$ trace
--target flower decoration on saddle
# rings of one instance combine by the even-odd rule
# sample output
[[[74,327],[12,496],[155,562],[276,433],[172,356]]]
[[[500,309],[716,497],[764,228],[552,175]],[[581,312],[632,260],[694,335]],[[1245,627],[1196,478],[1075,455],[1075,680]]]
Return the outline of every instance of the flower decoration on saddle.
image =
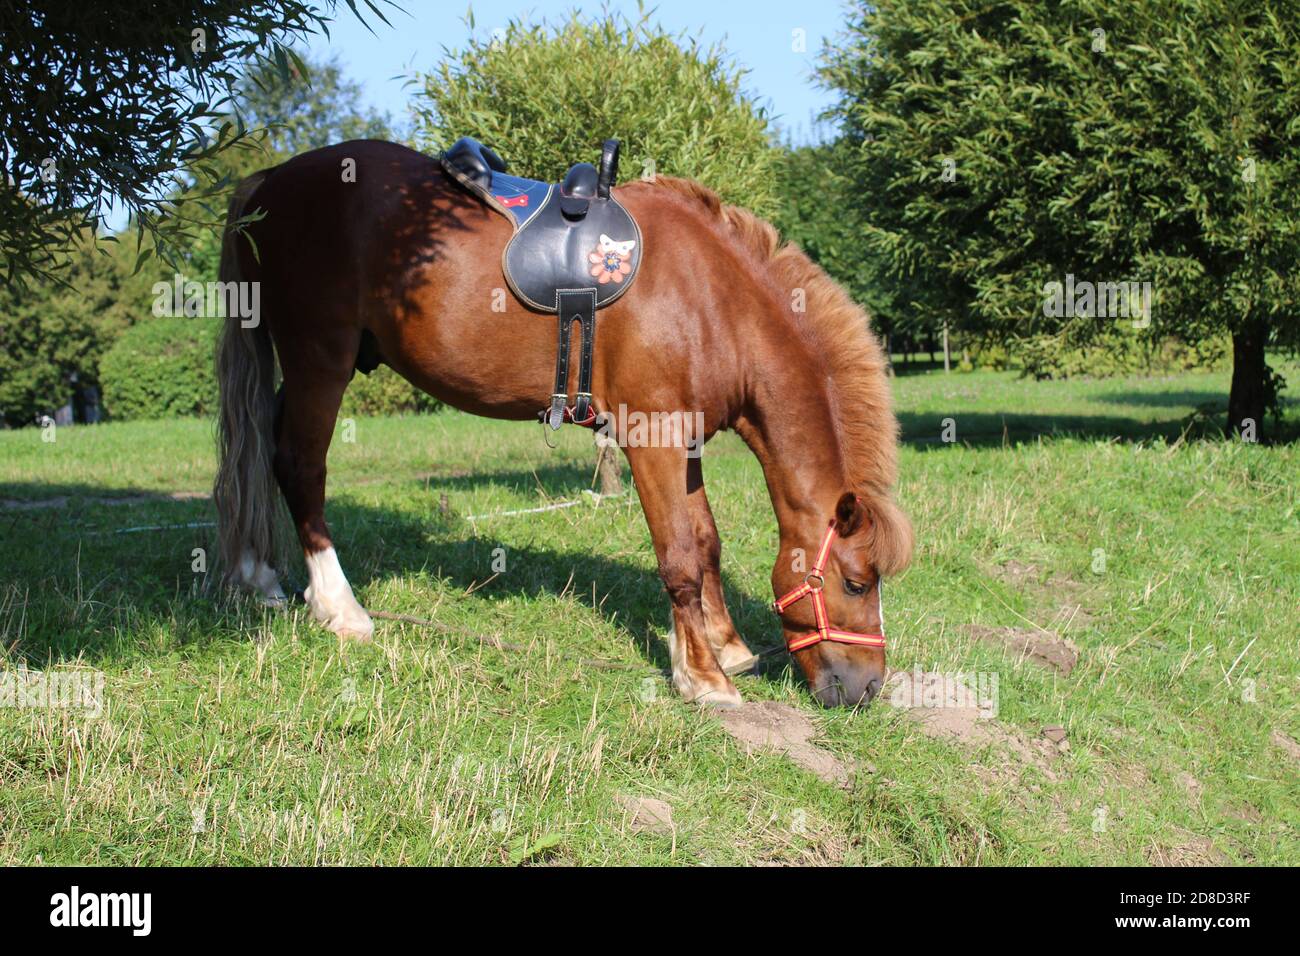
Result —
[[[599,285],[611,282],[620,283],[632,272],[631,254],[636,244],[635,240],[617,242],[602,233],[597,248],[588,254],[588,260],[591,264],[590,275],[598,280]]]

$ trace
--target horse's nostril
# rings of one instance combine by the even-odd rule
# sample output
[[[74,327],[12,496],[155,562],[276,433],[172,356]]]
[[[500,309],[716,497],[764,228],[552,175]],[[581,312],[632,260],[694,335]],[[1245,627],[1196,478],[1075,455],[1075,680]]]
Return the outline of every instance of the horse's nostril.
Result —
[[[845,702],[845,690],[838,679],[834,679],[829,683],[825,684],[818,688],[814,689],[814,695],[825,707],[836,707],[843,706]]]
[[[873,678],[868,682],[866,690],[866,697],[868,701],[873,700],[879,692],[882,686],[882,680],[879,678]]]

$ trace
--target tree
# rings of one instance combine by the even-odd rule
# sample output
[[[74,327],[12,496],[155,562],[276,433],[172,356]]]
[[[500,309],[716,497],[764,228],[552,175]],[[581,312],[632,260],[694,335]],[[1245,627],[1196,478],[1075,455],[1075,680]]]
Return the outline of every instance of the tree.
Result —
[[[727,201],[767,215],[774,209],[774,175],[779,153],[773,147],[765,111],[742,90],[744,71],[732,65],[720,45],[704,48],[683,35],[669,35],[643,15],[635,21],[609,12],[589,21],[576,14],[555,27],[510,21],[492,41],[473,41],[463,50],[450,52],[433,71],[422,76],[423,102],[416,109],[416,141],[431,153],[468,134],[497,148],[517,174],[556,181],[577,158],[595,162],[604,138],[621,139],[622,178],[657,173],[693,177],[714,189]]]
[[[1280,380],[1265,362],[1266,345],[1296,346],[1300,333],[1295,317],[1300,296],[1300,123],[1300,23],[1271,4],[1236,0],[1138,0],[1118,7],[1095,0],[1046,4],[1032,0],[879,0],[857,0],[842,42],[826,51],[820,76],[841,95],[836,111],[854,148],[849,168],[866,221],[866,240],[884,258],[889,282],[909,282],[924,307],[964,328],[1012,340],[1045,332],[1085,337],[1114,327],[1114,312],[1141,302],[1107,295],[1108,314],[1098,315],[1097,294],[1119,283],[1148,282],[1155,297],[1148,314],[1121,318],[1133,334],[1176,335],[1193,342],[1226,331],[1232,334],[1234,359],[1227,432],[1249,431],[1275,403]],[[1089,284],[1076,310],[1045,301],[1077,278]]]
[[[106,354],[127,328],[151,319],[154,281],[173,282],[176,269],[188,280],[216,281],[227,196],[206,182],[193,184],[174,199],[179,207],[203,207],[212,221],[192,223],[175,267],[152,257],[133,275],[137,258],[130,232],[97,240],[83,231],[70,251],[58,251],[50,264],[60,281],[27,283],[26,288],[0,286],[0,420],[11,426],[30,424],[63,403],[71,392],[71,382],[102,387],[101,364]],[[239,145],[213,157],[209,164],[217,179],[233,183],[257,169],[281,162],[298,152],[346,138],[390,136],[386,117],[363,110],[359,87],[342,76],[336,62],[291,64],[289,78],[281,77],[277,66],[253,62],[240,74],[234,105],[246,120],[250,132]],[[115,387],[103,389],[105,409],[113,417],[163,416],[184,409],[201,412],[208,407],[201,401],[177,401],[174,395],[215,392],[211,358],[211,338],[199,319],[179,319],[138,334],[134,355],[153,349],[161,356],[194,355],[195,342],[205,343],[208,357],[198,365],[184,365],[196,381],[133,382],[130,396],[122,383],[139,377],[129,363],[118,360]],[[410,387],[395,387],[393,372],[365,380],[350,396],[363,413],[387,408],[428,407],[414,398]],[[152,248],[149,235],[144,236],[144,249]]]
[[[89,236],[81,235],[70,251],[60,252],[54,265],[66,281],[21,289],[0,285],[0,421],[10,427],[33,424],[40,415],[51,414],[71,396],[74,379],[79,385],[99,386],[99,362],[116,337],[135,321],[135,314],[148,309],[150,280],[143,275],[131,275],[135,257],[119,243],[101,242],[98,248]]]
[[[5,40],[0,70],[0,266],[6,285],[54,273],[65,260],[59,254],[85,233],[97,234],[109,202],[131,212],[140,237],[149,233],[159,254],[173,259],[192,235],[189,211],[166,199],[189,175],[213,193],[226,186],[213,161],[248,132],[239,121],[219,122],[246,61],[272,63],[283,78],[299,60],[288,44],[296,36],[325,29],[337,0],[125,0],[111,4],[74,4],[61,0],[28,0],[22,4],[0,3],[0,34]],[[379,9],[367,0],[367,7],[382,19]]]
[[[852,196],[856,184],[845,171],[851,164],[853,144],[842,138],[828,143],[786,148],[778,166],[776,211],[772,219],[785,238],[796,243],[870,313],[875,329],[890,339],[899,332],[918,336],[933,331],[931,313],[910,307],[910,290],[905,283],[887,281],[880,273],[888,264],[862,240],[865,212]]]

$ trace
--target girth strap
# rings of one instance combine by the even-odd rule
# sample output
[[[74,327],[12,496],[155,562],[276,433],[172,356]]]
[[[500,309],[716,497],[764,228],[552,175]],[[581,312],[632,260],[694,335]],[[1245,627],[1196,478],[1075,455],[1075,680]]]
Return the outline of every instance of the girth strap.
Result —
[[[589,425],[595,420],[595,413],[591,407],[592,367],[594,348],[597,290],[593,288],[557,290],[556,297],[558,324],[557,355],[555,381],[549,409],[539,412],[539,417],[555,431],[567,420],[580,425]],[[582,344],[580,353],[578,387],[574,406],[570,409],[567,404],[572,325],[575,321],[579,323],[582,336]]]

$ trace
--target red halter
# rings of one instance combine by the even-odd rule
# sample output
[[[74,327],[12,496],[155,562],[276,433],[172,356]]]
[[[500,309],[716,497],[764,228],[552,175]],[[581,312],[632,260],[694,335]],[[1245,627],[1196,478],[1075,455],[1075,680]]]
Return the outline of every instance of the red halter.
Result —
[[[822,542],[812,569],[806,576],[804,582],[774,602],[774,609],[779,614],[809,594],[812,598],[816,630],[789,640],[786,645],[791,653],[813,646],[823,641],[863,646],[884,648],[886,644],[883,628],[883,607],[880,603],[881,581],[877,580],[877,596],[880,609],[881,632],[871,634],[864,634],[834,629],[829,624],[824,595],[824,568],[829,556],[830,549],[836,537],[835,522],[831,521]]]

